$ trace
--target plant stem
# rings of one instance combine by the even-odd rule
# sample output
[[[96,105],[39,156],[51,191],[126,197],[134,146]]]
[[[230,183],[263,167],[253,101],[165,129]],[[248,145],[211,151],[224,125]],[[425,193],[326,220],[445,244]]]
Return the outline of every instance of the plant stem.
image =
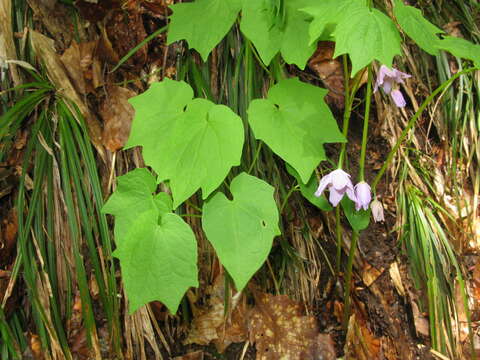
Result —
[[[403,141],[409,132],[425,109],[435,97],[437,95],[443,91],[449,86],[458,78],[463,75],[478,69],[479,68],[473,67],[459,72],[446,81],[433,91],[421,105],[417,111],[414,115],[409,121],[407,125],[401,134],[396,143],[388,155],[387,158],[379,172],[372,183],[372,189],[375,194],[375,190],[376,186],[382,177],[388,167]]]
[[[337,249],[336,254],[336,270],[337,276],[340,272],[341,255],[342,235],[342,229],[340,223],[340,206],[337,206],[335,210],[336,210],[335,214],[336,226]]]
[[[368,5],[370,12],[372,9],[372,5],[373,1],[371,0],[367,0],[367,7]]]
[[[371,64],[368,67],[368,76],[367,89],[365,110],[363,130],[361,150],[359,168],[360,166],[359,173],[359,181],[364,181],[365,177],[364,171],[365,169],[365,162],[367,142],[370,111],[371,98],[372,90],[372,77]]]
[[[350,305],[351,281],[352,277],[353,261],[357,245],[359,235],[357,231],[353,230],[349,254],[347,265],[347,268],[345,276],[345,284],[344,305],[344,309],[343,328],[345,329],[347,328],[350,315]]]
[[[351,96],[353,99],[353,94],[350,95],[348,66],[347,59],[346,55],[343,55],[344,76],[345,90],[345,109],[344,113],[342,133],[346,139],[348,134],[349,123],[351,112],[351,106],[354,101],[350,101]],[[344,162],[347,142],[341,144],[341,149],[338,162],[338,169],[342,168]]]

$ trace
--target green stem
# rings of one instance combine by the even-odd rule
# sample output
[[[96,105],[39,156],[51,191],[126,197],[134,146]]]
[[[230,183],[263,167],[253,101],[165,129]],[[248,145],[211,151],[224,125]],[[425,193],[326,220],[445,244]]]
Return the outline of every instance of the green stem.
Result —
[[[369,10],[372,10],[372,5],[373,1],[371,0],[367,0],[367,5],[369,8]]]
[[[351,96],[353,99],[353,93],[350,97],[349,80],[349,76],[347,59],[346,55],[343,55],[344,74],[345,92],[345,109],[344,113],[342,134],[347,138],[350,118],[351,114],[351,105],[353,101],[350,101]],[[341,149],[338,162],[338,169],[342,168],[344,162],[346,149],[346,142],[341,144]]]
[[[254,155],[254,157],[250,166],[247,172],[249,174],[251,173],[255,164],[258,159],[262,146],[262,142],[259,142],[257,146],[256,151]]]
[[[365,169],[365,162],[367,141],[368,135],[368,131],[370,111],[371,100],[372,88],[372,77],[371,65],[368,66],[368,75],[367,90],[364,121],[363,129],[362,140],[359,169],[359,181],[364,181],[365,177],[364,171]]]
[[[336,224],[336,235],[337,241],[336,262],[336,270],[337,276],[340,272],[341,264],[341,256],[342,236],[342,228],[340,222],[340,206],[337,206],[335,210],[336,210],[335,214]]]
[[[446,81],[433,91],[421,105],[417,111],[414,115],[409,121],[407,125],[401,134],[396,143],[388,155],[387,158],[379,172],[372,183],[372,189],[375,194],[375,189],[378,183],[382,177],[388,167],[403,141],[418,119],[425,109],[435,97],[437,95],[443,91],[448,87],[458,78],[463,75],[478,69],[479,68],[473,67],[474,68],[469,68],[459,72]]]
[[[281,205],[280,212],[280,214],[282,214],[285,207],[287,203],[289,198],[295,191],[299,190],[299,186],[298,184],[294,186],[289,190],[289,191],[285,197]]]
[[[344,309],[343,328],[347,330],[350,314],[350,307],[351,281],[352,277],[353,261],[355,254],[356,249],[359,235],[357,231],[354,230],[352,236],[349,254],[347,265],[347,268],[345,276],[345,284],[344,305]]]

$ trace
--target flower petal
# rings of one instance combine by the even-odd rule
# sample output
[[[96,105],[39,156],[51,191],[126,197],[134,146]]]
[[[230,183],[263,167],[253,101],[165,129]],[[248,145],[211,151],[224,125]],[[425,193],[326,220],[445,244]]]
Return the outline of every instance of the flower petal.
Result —
[[[329,200],[332,205],[332,206],[336,207],[344,196],[344,192],[342,191],[338,191],[332,186],[329,188],[330,192]]]
[[[346,187],[353,187],[353,186],[350,179],[350,175],[341,169],[337,169],[330,174],[331,176],[331,183],[334,188],[338,191],[340,191]]]
[[[402,94],[400,90],[396,89],[391,92],[391,96],[393,100],[397,107],[405,107],[406,103]]]
[[[316,191],[314,194],[315,196],[320,197],[328,185],[331,185],[331,173],[325,176],[320,180],[318,189]]]

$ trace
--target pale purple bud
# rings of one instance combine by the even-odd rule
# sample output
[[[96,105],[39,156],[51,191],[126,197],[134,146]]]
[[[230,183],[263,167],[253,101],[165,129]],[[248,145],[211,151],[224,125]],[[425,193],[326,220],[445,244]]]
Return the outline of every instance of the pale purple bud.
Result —
[[[383,64],[380,68],[374,88],[374,92],[376,92],[380,86],[386,94],[390,94],[395,103],[399,107],[404,107],[406,104],[402,94],[397,88],[394,88],[396,84],[404,84],[404,79],[412,77],[410,75],[402,72],[396,69],[390,69]]]
[[[357,211],[359,211],[362,207],[364,210],[368,210],[369,205],[371,201],[371,188],[368,183],[364,182],[366,181],[362,181],[355,185],[355,194],[356,198],[355,205]]]
[[[315,191],[315,196],[320,197],[324,191],[328,188],[330,193],[329,200],[334,207],[337,206],[345,194],[353,201],[356,201],[355,193],[353,185],[350,179],[350,175],[341,169],[337,169],[328,174],[321,179],[319,186],[316,192]]]
[[[382,203],[376,199],[375,199],[371,202],[370,206],[372,213],[373,218],[375,222],[385,221],[384,220],[384,211]]]

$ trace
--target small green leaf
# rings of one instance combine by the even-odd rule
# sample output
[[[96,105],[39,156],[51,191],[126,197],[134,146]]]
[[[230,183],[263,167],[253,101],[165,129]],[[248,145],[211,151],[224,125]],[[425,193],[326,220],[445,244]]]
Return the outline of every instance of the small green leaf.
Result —
[[[124,175],[117,178],[117,189],[110,197],[103,207],[101,212],[116,215],[116,221],[114,231],[115,239],[118,245],[122,243],[126,233],[136,219],[132,214],[140,215],[145,212],[155,211],[157,207],[155,200],[152,194],[155,190],[157,186],[155,177],[145,168],[137,168]]]
[[[257,270],[262,266],[270,251],[274,236],[281,234],[278,226],[279,216],[277,207],[273,196],[274,188],[261,180],[242,172],[231,183],[232,201],[228,200],[223,193],[218,193],[206,202],[203,208],[202,225],[208,239],[214,247],[221,262],[232,277],[238,290],[242,290]]]
[[[206,61],[210,52],[224,37],[233,25],[242,6],[242,0],[197,0],[190,3],[182,3],[171,5],[170,6],[174,13],[170,16],[170,21],[168,33],[168,45],[179,40],[187,40],[190,47],[196,49],[201,55],[204,61]]]
[[[313,20],[309,26],[309,43],[312,44],[320,39],[325,40],[328,38],[324,35],[331,35],[331,33],[337,24],[345,18],[349,18],[350,14],[361,9],[365,8],[365,2],[361,0],[325,0],[321,1],[316,1],[311,5],[300,10],[312,16]]]
[[[366,211],[362,209],[358,211],[355,208],[355,203],[351,200],[345,196],[341,201],[341,205],[343,209],[348,221],[353,229],[359,232],[359,231],[363,230],[367,228],[370,222],[370,215],[371,211],[370,209]]]
[[[182,297],[189,288],[198,286],[197,273],[197,255],[196,240],[192,230],[179,216],[171,213],[162,215],[160,224],[158,224],[158,212],[145,212],[138,216],[131,214],[135,219],[131,227],[125,235],[125,242],[113,253],[115,257],[119,258],[122,272],[122,277],[129,300],[129,312],[132,313],[143,305],[156,300],[160,301],[174,314],[177,310]]]
[[[457,57],[467,59],[473,61],[476,67],[480,67],[480,45],[473,44],[471,42],[461,38],[449,36],[445,36],[442,40],[437,41],[435,45],[438,49],[447,51]]]
[[[145,93],[129,99],[136,111],[127,148],[138,145],[143,147],[142,151],[146,164],[152,167],[158,175],[158,181],[169,180],[173,198],[173,208],[176,208],[200,188],[204,199],[220,185],[232,166],[239,165],[244,141],[244,132],[242,120],[226,106],[216,105],[205,99],[193,99],[193,90],[185,83],[166,79],[159,83],[154,83]]]
[[[349,12],[348,17],[344,17],[338,24],[334,32],[334,36],[336,40],[335,54],[334,57],[344,54],[349,54],[352,64],[352,74],[356,74],[361,69],[369,64],[375,59],[386,66],[391,68],[394,56],[401,53],[401,39],[395,25],[389,17],[376,9],[369,11],[368,7],[362,7]]]
[[[314,194],[318,187],[318,181],[315,175],[312,175],[310,179],[307,184],[304,184],[299,175],[292,167],[287,164],[286,168],[289,174],[290,174],[296,179],[299,186],[301,194],[312,204],[321,210],[328,211],[332,210],[332,206],[330,204],[323,193],[320,197],[315,196]]]
[[[445,32],[434,25],[424,18],[420,10],[413,7],[404,5],[401,0],[395,0],[394,14],[398,22],[407,35],[419,45],[424,50],[432,55],[438,55],[438,49],[435,45],[438,40],[439,40],[436,34],[441,34]]]
[[[327,90],[308,84],[300,82],[296,77],[291,79],[283,80],[271,88],[268,93],[268,99],[257,99],[252,101],[248,109],[248,120],[257,138],[262,140],[279,156],[294,168],[299,173],[303,183],[308,183],[313,171],[321,161],[326,159],[322,143],[346,142],[344,137],[340,132],[336,121],[324,100]]]
[[[118,184],[117,188],[102,209],[102,212],[111,214],[115,216],[115,238],[117,246],[114,256],[119,258],[122,271],[122,277],[130,303],[129,308],[131,313],[143,305],[151,301],[158,300],[165,304],[173,314],[177,311],[178,305],[186,290],[192,286],[198,286],[196,263],[197,259],[196,242],[195,237],[190,227],[177,215],[170,213],[172,202],[168,194],[164,193],[152,195],[157,186],[154,176],[145,169],[136,169],[118,178]]]
[[[280,19],[272,2],[268,0],[245,0],[242,12],[241,30],[252,42],[255,46],[263,62],[267,65],[271,62],[272,58],[280,51],[285,61],[290,64],[296,64],[299,68],[304,69],[308,60],[315,50],[315,45],[309,44],[308,31],[309,24],[305,14],[299,11],[299,8],[304,6],[313,0],[290,0],[285,3],[285,19]]]

